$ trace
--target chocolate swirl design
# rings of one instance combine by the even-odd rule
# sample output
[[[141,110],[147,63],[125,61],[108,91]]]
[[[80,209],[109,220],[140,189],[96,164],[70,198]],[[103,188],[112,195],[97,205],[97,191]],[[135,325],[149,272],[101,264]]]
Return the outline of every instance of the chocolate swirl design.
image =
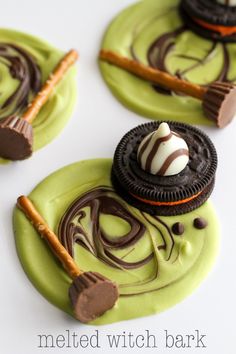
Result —
[[[137,268],[148,262],[153,256],[152,254],[136,263],[129,263],[115,256],[110,250],[127,248],[133,245],[144,235],[145,229],[144,225],[127,210],[124,208],[125,207],[109,194],[109,189],[102,188],[100,189],[96,189],[86,194],[74,202],[67,211],[60,223],[59,230],[59,236],[62,243],[71,255],[73,256],[73,244],[76,242],[84,247],[88,250],[95,256],[109,265],[120,268]],[[124,236],[111,240],[105,232],[100,226],[99,221],[99,217],[101,214],[117,216],[129,223],[130,227],[130,232]],[[87,216],[83,209],[89,206],[92,226],[92,240],[88,235],[81,222]],[[73,223],[76,217],[77,223]]]
[[[33,95],[35,95],[39,90],[41,86],[41,73],[40,69],[33,56],[21,47],[14,44],[8,43],[0,43],[0,63],[5,66],[6,66],[11,77],[11,78],[19,81],[19,83],[15,90],[10,95],[0,106],[0,118],[4,118],[11,115],[16,115],[20,113],[28,104]]]
[[[142,289],[143,284],[153,283],[158,278],[158,272],[159,264],[157,253],[164,252],[162,261],[173,263],[178,259],[178,250],[175,249],[175,242],[174,237],[170,228],[163,220],[156,216],[151,216],[140,211],[132,212],[124,201],[118,197],[112,188],[108,187],[100,187],[90,190],[72,203],[63,216],[59,224],[58,233],[60,241],[70,254],[74,257],[74,245],[76,243],[83,247],[95,257],[110,267],[126,272],[134,269],[138,270],[152,262],[153,265],[151,273],[147,278],[131,284],[124,283],[120,285],[121,295],[125,296],[139,294],[147,291]],[[112,237],[104,230],[100,222],[102,215],[108,215],[119,218],[128,223],[130,227],[129,231],[125,235]],[[151,247],[152,251],[146,256],[136,261],[125,261],[133,251],[135,253],[135,248],[143,237],[147,238],[149,234],[148,227],[155,229],[155,233],[159,235],[155,244]],[[151,291],[159,289],[155,283]],[[124,250],[124,255],[118,255],[120,250]],[[131,294],[129,288],[132,284],[132,292]],[[134,285],[137,291],[133,292]],[[146,238],[145,243],[149,241]],[[155,241],[151,240],[151,244]]]

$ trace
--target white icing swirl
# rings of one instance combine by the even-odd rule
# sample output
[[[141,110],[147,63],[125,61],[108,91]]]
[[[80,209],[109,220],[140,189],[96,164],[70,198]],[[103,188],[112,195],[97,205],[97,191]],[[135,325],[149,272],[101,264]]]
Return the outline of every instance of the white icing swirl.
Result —
[[[228,6],[236,6],[236,0],[216,0],[217,3]]]
[[[138,149],[137,156],[138,161],[140,164],[142,169],[154,175],[168,176],[175,175],[179,173],[185,168],[188,163],[189,159],[189,150],[187,145],[185,141],[181,136],[176,133],[171,131],[168,124],[164,122],[160,124],[157,130],[151,133],[144,138],[140,144]]]

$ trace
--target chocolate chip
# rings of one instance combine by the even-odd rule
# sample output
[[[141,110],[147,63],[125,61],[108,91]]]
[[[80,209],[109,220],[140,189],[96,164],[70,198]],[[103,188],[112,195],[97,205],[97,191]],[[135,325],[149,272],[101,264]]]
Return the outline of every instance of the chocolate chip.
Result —
[[[172,232],[177,235],[182,235],[184,232],[184,225],[180,222],[175,222],[177,223],[173,224],[172,228]]]
[[[204,218],[200,217],[201,218],[195,218],[193,224],[195,228],[200,229],[204,229],[208,224],[208,223]]]

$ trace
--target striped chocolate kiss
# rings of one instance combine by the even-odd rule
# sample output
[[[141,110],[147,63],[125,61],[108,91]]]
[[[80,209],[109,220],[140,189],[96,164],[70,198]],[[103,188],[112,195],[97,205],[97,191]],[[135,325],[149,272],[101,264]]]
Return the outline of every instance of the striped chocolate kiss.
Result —
[[[175,175],[179,173],[185,168],[188,163],[189,159],[189,150],[187,145],[184,139],[178,134],[170,130],[169,125],[164,122],[159,125],[157,130],[151,133],[144,138],[140,144],[138,149],[137,156],[138,161],[140,165],[143,170],[154,175],[165,176],[170,176]]]

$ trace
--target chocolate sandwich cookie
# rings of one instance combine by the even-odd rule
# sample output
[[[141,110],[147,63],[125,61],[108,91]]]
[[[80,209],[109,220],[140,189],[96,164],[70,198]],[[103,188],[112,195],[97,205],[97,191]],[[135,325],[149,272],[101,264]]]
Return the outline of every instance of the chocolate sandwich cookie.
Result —
[[[186,124],[174,122],[170,122],[169,126],[163,122],[152,122],[138,126],[133,129],[122,138],[117,147],[114,156],[111,176],[113,185],[119,194],[129,203],[138,208],[151,214],[166,215],[177,215],[189,212],[195,209],[204,203],[209,197],[213,189],[214,185],[215,174],[217,166],[217,155],[213,144],[206,134],[196,128]]]
[[[236,42],[236,3],[233,1],[218,0],[214,1],[210,0],[182,0],[180,7],[180,13],[188,27],[201,36],[215,40],[225,42]]]

